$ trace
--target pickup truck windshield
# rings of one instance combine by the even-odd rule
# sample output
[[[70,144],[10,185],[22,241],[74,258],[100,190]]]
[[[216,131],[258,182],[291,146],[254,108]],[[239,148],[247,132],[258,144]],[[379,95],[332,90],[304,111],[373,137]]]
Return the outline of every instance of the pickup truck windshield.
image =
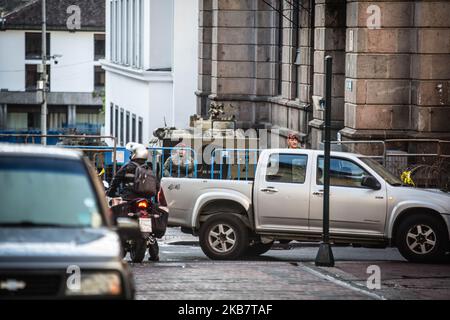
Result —
[[[360,157],[359,159],[369,166],[378,174],[389,184],[395,186],[399,186],[403,185],[401,180],[391,173],[377,161],[371,158],[364,157]]]
[[[2,156],[0,160],[0,193],[1,197],[0,214],[0,226],[59,227],[98,227],[102,225],[102,218],[95,193],[86,169],[81,161],[72,160],[56,159],[42,157]]]

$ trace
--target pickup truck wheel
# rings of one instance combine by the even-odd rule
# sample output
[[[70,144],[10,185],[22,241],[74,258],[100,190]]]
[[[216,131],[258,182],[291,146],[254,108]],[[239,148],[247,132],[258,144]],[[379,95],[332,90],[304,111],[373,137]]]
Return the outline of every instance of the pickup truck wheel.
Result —
[[[236,217],[228,214],[219,214],[210,218],[201,226],[199,235],[200,245],[204,253],[210,258],[216,260],[233,260],[237,259],[243,255],[249,243],[248,236],[248,231],[244,224]]]
[[[415,215],[405,219],[399,226],[396,241],[397,246],[400,252],[408,261],[415,262],[439,262],[443,260],[448,246],[448,239],[446,227],[437,218],[427,215]]]

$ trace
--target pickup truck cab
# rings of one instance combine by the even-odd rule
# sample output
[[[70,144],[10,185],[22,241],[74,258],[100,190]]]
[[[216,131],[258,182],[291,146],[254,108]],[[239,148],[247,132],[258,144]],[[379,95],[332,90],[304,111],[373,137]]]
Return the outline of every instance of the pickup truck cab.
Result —
[[[202,249],[207,256],[213,259],[237,259],[245,255],[257,255],[268,251],[274,240],[320,241],[322,236],[323,210],[323,151],[296,149],[270,149],[262,151],[258,162],[254,181],[197,179],[187,178],[162,178],[162,186],[169,208],[169,225],[182,227],[182,231],[198,235]],[[338,152],[332,152],[330,176],[330,233],[332,242],[371,247],[396,246],[404,257],[411,261],[424,262],[441,260],[449,249],[450,211],[450,194],[437,190],[429,190],[406,187],[394,176],[375,160],[358,154]]]

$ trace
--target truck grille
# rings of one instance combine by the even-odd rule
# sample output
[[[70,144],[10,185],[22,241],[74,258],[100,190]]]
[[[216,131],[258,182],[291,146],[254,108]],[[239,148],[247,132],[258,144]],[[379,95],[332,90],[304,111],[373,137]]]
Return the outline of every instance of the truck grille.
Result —
[[[0,274],[0,297],[46,297],[58,295],[61,284],[61,276],[56,274],[25,274],[13,273],[11,274]]]

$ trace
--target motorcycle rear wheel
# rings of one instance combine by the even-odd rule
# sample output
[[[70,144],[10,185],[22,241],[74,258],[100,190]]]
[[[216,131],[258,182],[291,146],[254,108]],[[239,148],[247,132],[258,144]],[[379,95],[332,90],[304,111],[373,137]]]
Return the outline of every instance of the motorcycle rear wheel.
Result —
[[[133,242],[130,246],[130,257],[133,263],[140,263],[144,260],[145,254],[147,248],[146,241],[145,239],[134,240]]]
[[[148,249],[149,253],[149,260],[152,261],[159,261],[159,247],[158,243],[155,238],[155,242],[152,244],[151,242]]]

